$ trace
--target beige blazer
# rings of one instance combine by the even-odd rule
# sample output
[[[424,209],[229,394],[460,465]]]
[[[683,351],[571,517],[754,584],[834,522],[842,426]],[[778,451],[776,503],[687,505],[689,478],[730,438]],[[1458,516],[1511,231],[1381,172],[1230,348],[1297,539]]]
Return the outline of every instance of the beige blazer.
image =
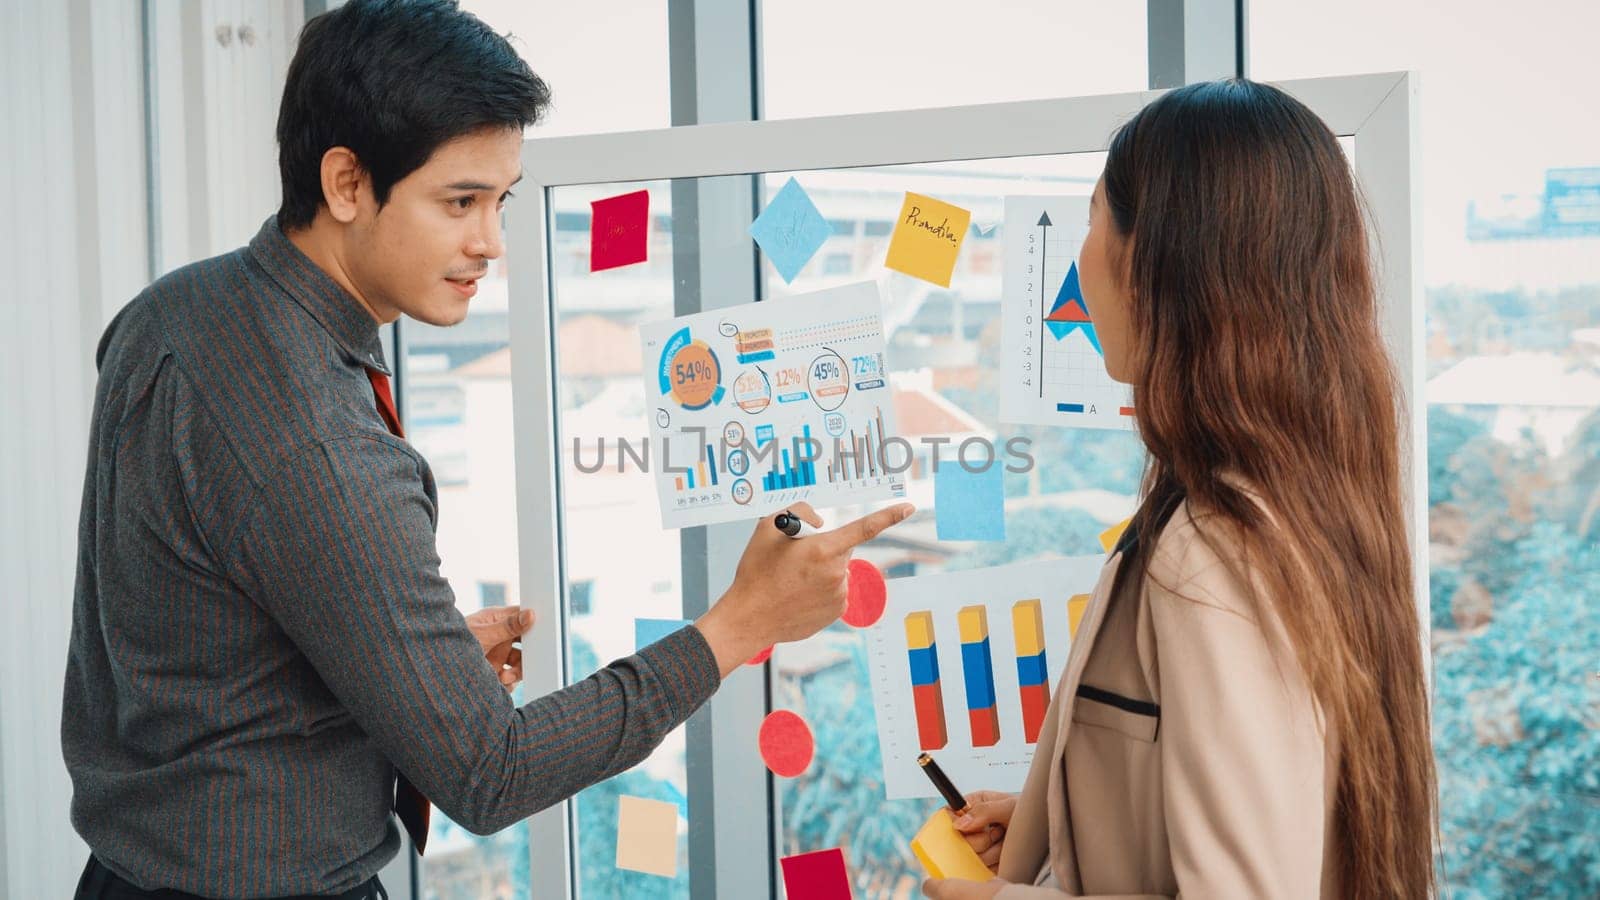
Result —
[[[1338,765],[1336,737],[1328,733],[1277,617],[1268,611],[1264,628],[1232,566],[1208,543],[1184,504],[1162,531],[1142,579],[1131,579],[1115,599],[1108,594],[1124,554],[1109,559],[1081,622],[1003,846],[999,875],[1015,884],[1000,890],[999,900],[1056,900],[1063,897],[1181,898],[1338,898],[1330,859],[1334,780]]]

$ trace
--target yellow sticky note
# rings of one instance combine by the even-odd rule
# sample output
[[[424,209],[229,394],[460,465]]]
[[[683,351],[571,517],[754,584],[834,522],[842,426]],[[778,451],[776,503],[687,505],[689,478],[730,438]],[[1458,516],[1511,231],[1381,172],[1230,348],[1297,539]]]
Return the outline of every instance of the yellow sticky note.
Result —
[[[885,265],[890,268],[944,287],[949,287],[954,266],[971,220],[971,211],[923,195],[907,192],[891,240]]]
[[[1068,602],[1069,624],[1069,637],[1074,639],[1091,597],[1089,594],[1072,595]]]
[[[673,803],[624,795],[619,798],[617,849],[616,868],[675,878],[677,870],[677,827],[678,807]]]
[[[1103,548],[1107,553],[1111,552],[1131,522],[1131,517],[1113,526],[1100,534],[1099,539]]]
[[[933,878],[956,878],[984,882],[994,877],[962,835],[954,828],[952,816],[947,808],[940,808],[923,826],[911,842],[911,850]]]

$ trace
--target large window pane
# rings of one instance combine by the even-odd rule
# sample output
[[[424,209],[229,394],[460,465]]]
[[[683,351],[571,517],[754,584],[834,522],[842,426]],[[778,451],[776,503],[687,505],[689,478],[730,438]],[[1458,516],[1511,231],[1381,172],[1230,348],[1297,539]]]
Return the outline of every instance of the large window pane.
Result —
[[[670,192],[665,183],[565,187],[552,191],[552,282],[555,306],[564,562],[567,593],[568,652],[574,679],[586,677],[605,662],[634,653],[636,618],[678,619],[683,615],[678,531],[661,529],[653,476],[630,463],[619,473],[617,440],[644,445],[646,418],[637,326],[673,316],[672,242]],[[579,794],[575,810],[578,896],[584,900],[649,900],[688,897],[687,836],[688,813],[684,729],[679,727],[643,764]],[[678,870],[676,879],[616,869],[619,799],[623,794],[670,802],[679,805]],[[647,263],[590,273],[590,201],[642,189],[651,193]]]
[[[405,361],[402,383],[408,436],[433,466],[440,493],[439,546],[443,569],[463,611],[520,601],[516,518],[506,263],[494,263],[465,322],[445,330],[406,321],[402,326]],[[467,0],[462,6],[512,38],[512,43],[552,90],[553,106],[530,137],[660,127],[669,123],[665,0],[632,1],[627,16],[612,16],[591,5],[532,4],[493,0]],[[668,563],[651,556],[649,572],[670,573],[626,581],[627,572],[604,565],[605,534],[628,512],[607,507],[606,490],[628,493],[634,486],[622,478],[605,484],[568,483],[568,619],[572,673],[581,679],[609,660],[632,652],[632,615],[678,616],[676,534],[662,539]],[[529,895],[529,830],[524,822],[486,839],[473,836],[436,811],[427,855],[420,865],[422,897],[450,900],[490,897],[521,898]],[[586,341],[612,346],[613,329],[630,327],[633,312],[607,307],[579,286],[560,293],[561,414],[591,417],[617,399],[615,371],[583,361]],[[614,851],[616,799],[601,797],[628,779],[651,778],[664,792],[683,790],[681,734],[639,770],[579,797],[580,897],[621,896],[620,888],[593,864],[598,840]],[[574,199],[557,221],[558,279],[587,267],[587,203]],[[654,272],[664,290],[670,315],[670,277]],[[574,215],[583,215],[581,243],[573,230]],[[647,784],[623,791],[651,795]],[[630,336],[614,346],[637,347]],[[621,597],[640,601],[624,609]],[[657,258],[670,260],[669,245]],[[600,621],[616,625],[601,633]],[[637,365],[627,372],[638,382]]]
[[[511,38],[512,44],[552,91],[552,105],[545,120],[529,132],[531,137],[593,133],[667,127],[670,123],[667,0],[625,0],[609,3],[536,3],[525,0],[464,0],[462,6]]]
[[[1089,195],[1103,164],[1103,153],[1038,158],[978,161],[796,174],[835,232],[793,284],[786,285],[764,261],[767,295],[776,297],[879,276],[885,292],[887,355],[900,436],[916,447],[916,462],[908,473],[908,498],[918,506],[917,516],[856,553],[895,577],[1099,552],[1098,534],[1132,513],[1144,453],[1133,432],[1003,425],[999,420],[1002,201],[1007,194]],[[839,623],[810,641],[780,646],[774,656],[773,707],[801,712],[814,728],[819,757],[797,780],[777,780],[784,855],[844,845],[857,896],[866,900],[914,895],[923,873],[906,851],[906,842],[937,805],[934,801],[886,801],[863,633]],[[1007,542],[991,544],[941,541],[936,538],[931,438],[955,438],[941,455],[941,465],[951,465],[953,443],[978,435],[1002,447],[1011,437],[1028,437],[1037,466],[1028,472],[1006,474]],[[971,210],[973,218],[948,290],[882,269],[889,236],[905,190],[929,195]],[[869,511],[864,506],[830,511],[836,523]],[[782,173],[764,179],[769,197],[790,175]]]
[[[1515,8],[1479,0],[1451,4],[1446,26],[1418,0],[1311,5],[1284,0],[1251,0],[1249,36],[1253,75],[1268,79],[1410,68],[1420,70],[1423,261],[1428,323],[1428,439],[1435,748],[1439,771],[1445,885],[1458,897],[1600,897],[1600,552],[1600,262],[1600,87],[1590,63],[1600,8],[1585,2],[1543,2]]]
[[[981,6],[962,0],[762,0],[760,17],[763,61],[763,115],[767,118],[787,118],[1144,90],[1148,83],[1146,2],[1065,3],[1054,0],[1022,0]]]
[[[439,498],[439,520],[436,535],[442,574],[449,580],[461,612],[520,602],[510,388],[507,365],[508,350],[506,265],[501,260],[491,264],[466,321],[452,328],[436,328],[407,319],[401,327],[403,417],[409,441],[428,459],[435,476]],[[432,817],[427,854],[421,867],[421,896],[433,900],[465,900],[487,896],[520,897],[528,894],[528,830],[525,822],[489,837],[476,837],[436,810]]]

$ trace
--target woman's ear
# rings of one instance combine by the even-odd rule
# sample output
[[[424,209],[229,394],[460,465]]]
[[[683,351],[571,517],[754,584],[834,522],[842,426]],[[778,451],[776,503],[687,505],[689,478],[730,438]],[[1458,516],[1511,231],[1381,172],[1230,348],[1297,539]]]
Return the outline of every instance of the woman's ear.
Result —
[[[337,146],[328,150],[322,157],[320,171],[323,198],[331,216],[340,223],[348,224],[355,219],[359,210],[360,193],[368,177],[353,151],[345,147]]]

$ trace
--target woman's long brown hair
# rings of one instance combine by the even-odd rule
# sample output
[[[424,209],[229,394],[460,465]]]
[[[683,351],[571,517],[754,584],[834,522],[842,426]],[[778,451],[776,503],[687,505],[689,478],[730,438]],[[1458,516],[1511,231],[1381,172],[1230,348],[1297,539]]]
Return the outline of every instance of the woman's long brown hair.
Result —
[[[1104,198],[1128,256],[1114,263],[1131,279],[1134,391],[1139,429],[1150,455],[1138,525],[1141,549],[1153,546],[1166,511],[1186,499],[1202,533],[1224,531],[1243,551],[1243,583],[1256,591],[1255,602],[1281,619],[1301,667],[1339,741],[1332,866],[1343,896],[1355,898],[1425,897],[1434,889],[1435,784],[1422,639],[1402,504],[1400,443],[1402,408],[1380,330],[1378,301],[1360,202],[1349,165],[1330,129],[1305,106],[1273,87],[1241,79],[1193,85],[1168,93],[1145,108],[1114,135],[1104,174]],[[1241,491],[1240,483],[1256,493],[1261,506]]]

